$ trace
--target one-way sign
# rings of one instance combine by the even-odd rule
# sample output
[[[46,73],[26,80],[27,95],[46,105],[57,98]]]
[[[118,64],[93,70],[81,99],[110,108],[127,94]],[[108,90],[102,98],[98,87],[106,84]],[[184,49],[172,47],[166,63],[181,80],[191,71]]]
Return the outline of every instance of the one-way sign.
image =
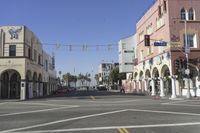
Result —
[[[154,46],[167,46],[167,42],[163,41],[156,41],[155,43],[154,41]]]

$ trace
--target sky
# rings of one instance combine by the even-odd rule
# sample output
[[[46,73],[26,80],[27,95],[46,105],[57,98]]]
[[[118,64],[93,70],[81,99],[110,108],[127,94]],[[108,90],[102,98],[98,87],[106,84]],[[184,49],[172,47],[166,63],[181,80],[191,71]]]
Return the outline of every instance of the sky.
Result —
[[[118,62],[118,43],[120,39],[125,38],[135,33],[136,24],[138,21],[149,8],[155,0],[0,0],[1,5],[0,12],[0,26],[17,25],[25,25],[35,33],[35,34],[43,44],[43,49],[50,54],[54,53],[56,60],[56,71],[62,71],[62,74],[69,72],[72,74],[87,73],[94,75],[98,72],[98,67],[101,62]],[[87,49],[83,50],[82,45],[88,45]],[[109,51],[108,48],[108,44],[112,44]],[[71,52],[68,45],[72,45]],[[98,45],[104,45],[102,46],[96,46]],[[46,45],[51,44],[53,45]]]

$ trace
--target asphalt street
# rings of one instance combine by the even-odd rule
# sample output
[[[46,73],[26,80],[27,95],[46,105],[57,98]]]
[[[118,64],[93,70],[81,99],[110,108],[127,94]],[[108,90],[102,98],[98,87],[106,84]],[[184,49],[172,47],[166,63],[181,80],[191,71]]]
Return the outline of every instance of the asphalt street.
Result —
[[[93,91],[89,92],[78,92],[71,94],[38,99],[34,99],[25,101],[11,100],[0,100],[0,133],[6,133],[10,132],[17,133],[60,133],[58,132],[67,133],[196,133],[200,132],[200,100],[189,99],[179,99],[171,100],[167,98],[164,99],[154,98],[147,96],[125,95],[114,92],[100,92]]]

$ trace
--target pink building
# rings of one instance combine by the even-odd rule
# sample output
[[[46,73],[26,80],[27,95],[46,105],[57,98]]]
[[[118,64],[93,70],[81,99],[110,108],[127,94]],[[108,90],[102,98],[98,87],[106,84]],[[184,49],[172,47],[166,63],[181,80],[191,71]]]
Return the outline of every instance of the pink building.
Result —
[[[163,97],[167,95],[174,99],[178,95],[186,95],[187,92],[189,92],[193,95],[200,95],[199,86],[198,87],[199,81],[200,45],[200,0],[157,0],[152,6],[137,23],[136,27],[137,41],[136,51],[136,55],[133,78],[134,78],[135,87],[141,91],[138,92],[151,91],[152,96],[157,95]],[[187,69],[185,64],[186,56],[184,48],[186,43],[188,47],[188,57],[189,61],[188,65],[190,72],[187,77],[185,71]],[[144,35],[150,35],[150,46],[145,46]],[[163,45],[161,46],[154,46],[156,45]]]

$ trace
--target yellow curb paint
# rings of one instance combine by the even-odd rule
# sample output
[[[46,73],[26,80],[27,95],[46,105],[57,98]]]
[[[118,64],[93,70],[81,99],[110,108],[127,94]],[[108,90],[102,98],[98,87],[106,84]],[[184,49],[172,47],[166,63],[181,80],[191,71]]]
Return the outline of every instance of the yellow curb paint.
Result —
[[[122,128],[125,133],[129,133],[129,132],[126,128]]]
[[[94,100],[95,100],[95,97],[94,96],[90,96],[91,99]]]
[[[124,133],[122,129],[120,128],[118,128],[119,133]]]

